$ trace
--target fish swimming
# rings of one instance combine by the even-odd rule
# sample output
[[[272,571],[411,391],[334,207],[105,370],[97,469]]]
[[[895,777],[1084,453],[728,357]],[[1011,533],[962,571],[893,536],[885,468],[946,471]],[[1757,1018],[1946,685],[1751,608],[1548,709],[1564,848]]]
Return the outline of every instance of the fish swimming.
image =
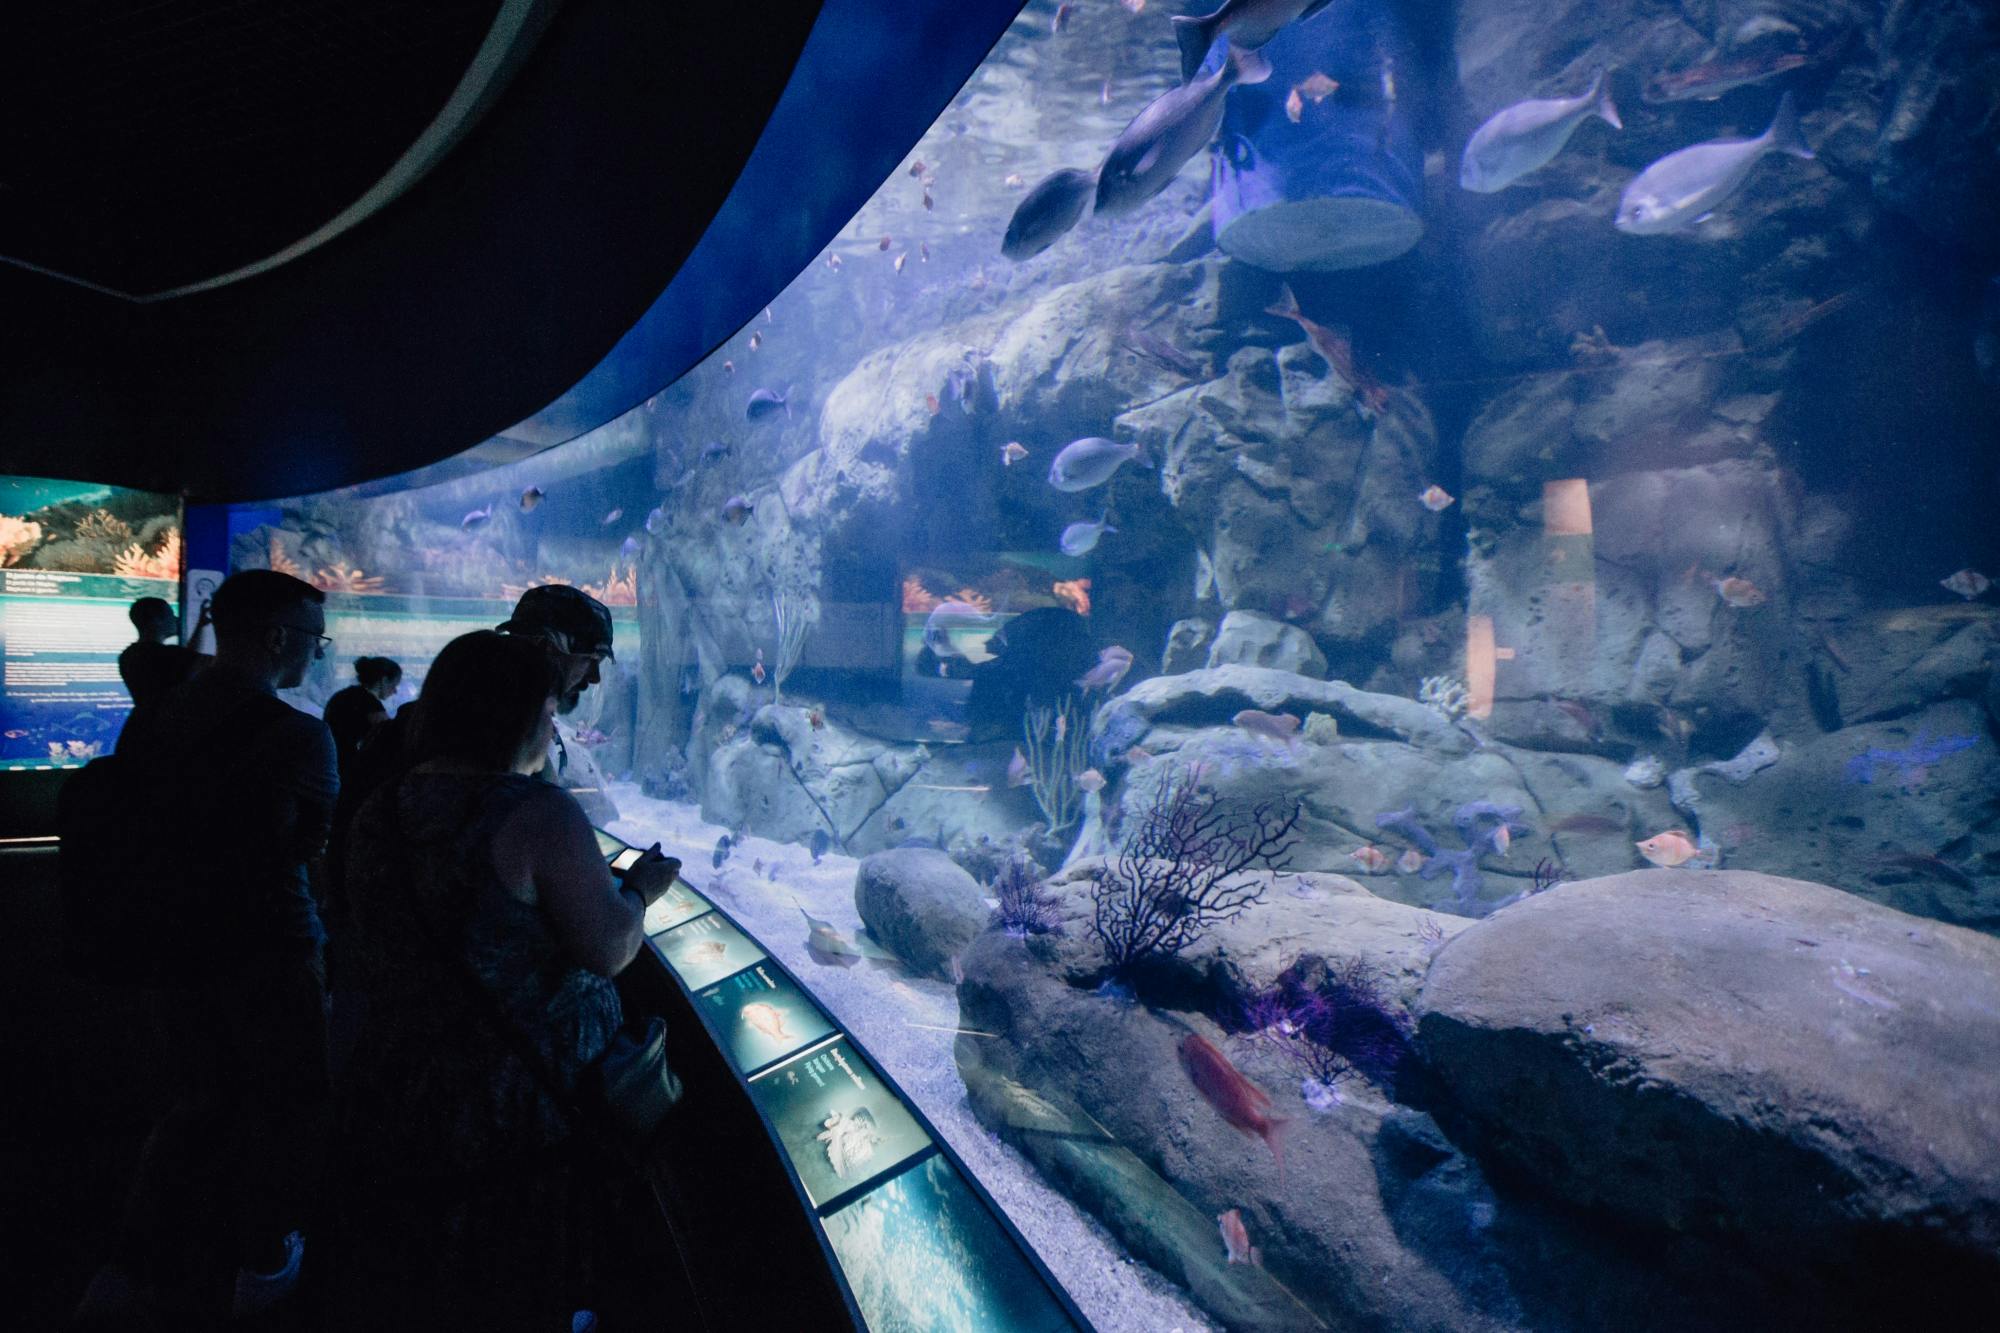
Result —
[[[1131,325],[1126,329],[1125,340],[1133,349],[1153,358],[1182,375],[1192,379],[1204,377],[1204,367],[1197,360],[1150,331]]]
[[[748,349],[752,352],[758,351],[762,343],[761,331],[753,331],[749,337],[748,342]]]
[[[1012,441],[1002,447],[1000,454],[1003,466],[1011,467],[1013,463],[1020,461],[1028,456],[1028,450],[1017,441]]]
[[[1685,833],[1678,830],[1669,830],[1635,843],[1643,858],[1654,865],[1669,868],[1676,867],[1694,858],[1699,850],[1696,845]]]
[[[799,910],[809,924],[809,933],[806,946],[809,957],[815,962],[823,966],[853,967],[861,960],[862,952],[829,922],[814,917],[800,906]]]
[[[530,485],[521,492],[519,499],[520,508],[524,512],[531,512],[539,505],[545,494],[541,487]]]
[[[1041,253],[1083,219],[1091,204],[1097,188],[1096,174],[1073,168],[1065,168],[1052,173],[1039,182],[1025,195],[1011,216],[1001,244],[1001,255],[1018,263]]]
[[[1096,213],[1109,216],[1132,212],[1170,184],[1184,165],[1213,140],[1223,115],[1226,94],[1233,85],[1261,83],[1272,74],[1269,63],[1249,49],[1232,44],[1227,61],[1213,74],[1195,79],[1156,98],[1120,134],[1098,171]]]
[[[1427,859],[1422,852],[1415,848],[1409,848],[1404,851],[1394,864],[1398,873],[1406,875],[1416,873],[1422,869]]]
[[[1417,497],[1422,505],[1432,513],[1440,512],[1452,504],[1455,498],[1436,484],[1432,484]]]
[[[712,868],[719,870],[730,855],[732,845],[732,841],[729,835],[725,833],[719,837],[712,854]]]
[[[1647,80],[1640,95],[1645,102],[1656,104],[1685,100],[1714,100],[1735,89],[1754,84],[1802,67],[1808,63],[1808,56],[1795,50],[1736,58],[1712,58],[1680,70],[1659,72]]]
[[[751,515],[754,506],[741,494],[731,496],[724,504],[720,512],[724,521],[734,526],[742,526]]]
[[[1226,1264],[1240,1264],[1261,1265],[1261,1253],[1249,1240],[1239,1209],[1231,1209],[1217,1216],[1221,1235],[1225,1244]]]
[[[1351,343],[1345,336],[1314,321],[1304,315],[1289,285],[1283,285],[1278,302],[1266,308],[1265,314],[1290,320],[1298,325],[1306,337],[1308,344],[1330,368],[1353,388],[1358,412],[1367,420],[1379,414],[1388,404],[1388,389],[1357,366]]]
[[[1588,87],[1576,97],[1524,100],[1499,111],[1476,130],[1464,149],[1460,177],[1461,188],[1481,194],[1500,191],[1555,159],[1582,122],[1595,115],[1617,130],[1623,126],[1606,86],[1607,71],[1600,66]]]
[[[1134,661],[1132,652],[1118,645],[1112,645],[1100,651],[1098,663],[1075,682],[1080,689],[1113,689],[1129,671]]]
[[[1329,0],[1229,0],[1207,16],[1176,16],[1170,20],[1180,52],[1183,82],[1192,80],[1203,64],[1217,37],[1228,34],[1232,49],[1256,50],[1289,24],[1318,12]]]
[[[923,643],[940,659],[967,655],[954,641],[954,634],[993,630],[1000,624],[996,616],[972,603],[954,600],[939,603],[927,616],[922,637]]]
[[[643,525],[646,532],[652,533],[657,531],[659,525],[663,519],[664,506],[659,506],[648,512]]]
[[[1251,734],[1282,742],[1290,743],[1302,724],[1297,716],[1287,713],[1276,714],[1254,709],[1244,709],[1232,716],[1232,722],[1238,727]]]
[[[732,451],[731,445],[721,440],[712,440],[703,447],[700,456],[700,461],[705,464],[716,462],[728,456]]]
[[[1725,604],[1735,608],[1750,608],[1764,604],[1767,599],[1764,593],[1750,580],[1735,576],[1729,576],[1711,581],[1718,596]]]
[[[1246,1078],[1222,1052],[1200,1035],[1192,1032],[1181,1039],[1178,1050],[1184,1066],[1194,1086],[1225,1121],[1242,1132],[1261,1138],[1273,1152],[1282,1182],[1283,1161],[1278,1132],[1288,1121],[1270,1114],[1271,1097]]]
[[[1063,554],[1074,557],[1081,557],[1094,549],[1105,532],[1116,533],[1117,529],[1106,522],[1086,522],[1073,523],[1065,527],[1059,539],[1059,547]]]
[[[1350,853],[1350,857],[1359,866],[1371,874],[1381,874],[1392,864],[1390,857],[1379,848],[1371,844],[1366,844]]]
[[[468,530],[481,526],[490,520],[494,507],[490,504],[483,508],[470,511],[461,518],[461,528]]]
[[[610,526],[622,518],[624,512],[621,506],[611,510],[604,515],[600,521],[600,526]]]
[[[1102,437],[1086,437],[1074,441],[1062,449],[1052,461],[1047,479],[1049,484],[1057,490],[1073,493],[1091,489],[1108,481],[1122,464],[1135,459],[1147,466],[1141,445],[1136,442],[1121,443]]]
[[[1981,597],[1992,585],[1990,579],[1978,571],[1967,567],[1940,581],[1942,587],[1969,601]]]
[[[1816,156],[1801,135],[1791,93],[1785,93],[1767,130],[1754,139],[1723,139],[1704,142],[1671,153],[1648,166],[1624,188],[1614,225],[1620,230],[1633,235],[1665,234],[1683,230],[1709,217],[1740,188],[1759,159],[1774,150],[1809,160]]]
[[[809,842],[809,850],[813,864],[817,865],[831,846],[831,837],[824,829],[815,829]]]
[[[1007,767],[1006,778],[1008,787],[1018,787],[1026,785],[1033,779],[1027,759],[1017,745]]]
[[[743,1005],[739,1011],[739,1018],[759,1034],[773,1041],[798,1040],[797,1035],[790,1032],[786,1026],[784,1012],[768,1002],[754,1001]]]
[[[754,422],[767,418],[782,410],[788,419],[791,415],[787,399],[784,394],[760,387],[749,396],[745,411],[747,419]]]
[[[1077,775],[1074,780],[1077,788],[1087,793],[1094,793],[1102,790],[1106,784],[1106,780],[1100,771],[1094,768],[1090,768]]]

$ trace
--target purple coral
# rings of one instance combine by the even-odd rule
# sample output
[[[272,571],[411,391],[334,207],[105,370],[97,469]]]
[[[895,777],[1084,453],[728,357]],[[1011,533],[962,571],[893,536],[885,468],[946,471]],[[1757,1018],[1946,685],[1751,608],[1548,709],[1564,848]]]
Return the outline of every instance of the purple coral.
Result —
[[[1025,855],[1016,853],[1003,865],[991,885],[996,902],[991,923],[1017,938],[1060,931],[1056,898],[1043,892],[1039,867]]]
[[[1410,1050],[1407,1023],[1384,993],[1382,977],[1363,959],[1355,958],[1309,970],[1295,965],[1270,989],[1252,992],[1240,1004],[1240,1025],[1256,1039],[1272,1043],[1293,1063],[1301,1077],[1331,1089],[1344,1077],[1357,1073],[1380,1086],[1389,1086]]]
[[[1919,786],[1928,776],[1930,767],[1949,755],[1975,746],[1976,738],[1970,735],[1952,735],[1930,739],[1928,731],[1920,729],[1910,744],[1899,749],[1870,748],[1848,760],[1845,767],[1846,781],[1860,785],[1871,785],[1888,770],[1895,770],[1900,785],[1907,789]]]
[[[1437,910],[1453,910],[1460,915],[1482,917],[1525,896],[1520,892],[1494,902],[1481,901],[1483,879],[1478,862],[1483,855],[1497,851],[1498,831],[1505,826],[1512,838],[1532,831],[1518,821],[1523,809],[1517,806],[1482,800],[1460,804],[1452,817],[1465,848],[1446,852],[1418,819],[1413,806],[1377,816],[1377,827],[1402,835],[1426,858],[1419,872],[1426,882],[1449,869],[1456,902],[1435,904]]]

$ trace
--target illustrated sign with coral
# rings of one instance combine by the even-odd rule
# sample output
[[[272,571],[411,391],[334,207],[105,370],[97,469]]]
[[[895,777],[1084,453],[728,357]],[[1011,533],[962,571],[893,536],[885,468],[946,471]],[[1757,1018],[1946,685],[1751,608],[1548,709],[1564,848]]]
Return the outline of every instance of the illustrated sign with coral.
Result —
[[[113,748],[131,704],[116,667],[118,655],[136,636],[126,611],[142,595],[178,603],[183,551],[179,502],[175,496],[82,483],[26,478],[0,478],[0,644],[5,656],[5,684],[0,689],[0,770],[78,766]]]

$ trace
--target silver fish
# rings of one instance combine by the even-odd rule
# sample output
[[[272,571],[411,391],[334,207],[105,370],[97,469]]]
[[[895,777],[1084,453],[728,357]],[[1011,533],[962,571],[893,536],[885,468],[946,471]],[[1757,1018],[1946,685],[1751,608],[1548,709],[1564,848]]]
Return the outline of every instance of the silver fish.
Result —
[[[1119,645],[1112,645],[1101,650],[1098,663],[1075,682],[1078,688],[1086,690],[1095,688],[1112,689],[1129,671],[1134,662],[1133,653]]]
[[[791,415],[786,395],[764,388],[759,388],[751,394],[746,405],[746,419],[753,421],[761,420],[782,410],[788,418]]]
[[[489,504],[483,508],[470,511],[465,514],[461,520],[461,528],[468,530],[482,525],[491,519],[493,509],[493,505]]]
[[[1106,522],[1075,522],[1064,528],[1059,540],[1059,546],[1063,554],[1074,557],[1085,555],[1095,548],[1103,534],[1109,532],[1116,533],[1117,529]]]
[[[1781,151],[1810,161],[1815,155],[1801,136],[1791,95],[1787,92],[1780,100],[1774,119],[1765,132],[1756,138],[1713,140],[1681,149],[1652,163],[1625,187],[1614,224],[1621,231],[1638,235],[1664,234],[1685,229],[1707,218],[1740,188],[1757,161],[1769,152]]]
[[[1047,482],[1058,491],[1077,492],[1093,488],[1106,482],[1124,462],[1136,459],[1145,462],[1139,443],[1121,443],[1101,437],[1085,437],[1065,446],[1052,461]]]
[[[1483,193],[1497,192],[1544,165],[1557,156],[1578,126],[1594,115],[1618,130],[1623,127],[1606,86],[1606,71],[1600,66],[1585,92],[1571,98],[1523,100],[1500,111],[1481,125],[1468,142],[1462,158],[1460,184],[1466,190]]]
[[[973,604],[961,601],[945,601],[936,606],[927,616],[922,638],[924,643],[938,658],[961,657],[966,655],[953,641],[954,632],[991,630],[998,625],[997,617]]]
[[[1133,211],[1167,186],[1191,158],[1209,144],[1221,123],[1226,93],[1233,85],[1261,83],[1272,74],[1269,63],[1253,52],[1232,44],[1228,59],[1217,71],[1164,93],[1141,111],[1119,136],[1099,170],[1095,212],[1107,216]]]
[[[1232,47],[1251,51],[1263,45],[1288,24],[1317,12],[1330,0],[1229,0],[1214,12],[1203,16],[1180,16],[1170,19],[1180,51],[1183,82],[1193,80],[1217,37],[1227,33]]]
[[[1090,206],[1096,187],[1096,178],[1091,172],[1066,168],[1052,173],[1034,186],[1018,205],[1010,220],[1001,245],[1002,256],[1018,262],[1030,258],[1046,249],[1081,220]]]

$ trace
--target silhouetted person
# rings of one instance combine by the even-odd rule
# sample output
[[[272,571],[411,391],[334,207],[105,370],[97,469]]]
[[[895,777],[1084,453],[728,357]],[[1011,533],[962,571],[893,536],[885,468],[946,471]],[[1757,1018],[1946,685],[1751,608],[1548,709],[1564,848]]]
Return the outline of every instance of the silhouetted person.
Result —
[[[139,636],[118,657],[118,672],[132,699],[135,712],[157,702],[206,663],[206,658],[168,640],[179,638],[179,623],[171,605],[160,597],[142,597],[132,603],[127,613]]]
[[[337,788],[333,742],[324,724],[277,699],[275,691],[296,686],[325,649],[323,592],[273,571],[246,571],[227,579],[213,597],[215,661],[153,705],[156,714],[128,751],[191,815],[190,845],[159,853],[197,862],[219,908],[182,985],[154,992],[155,1011],[177,1096],[143,1151],[115,1260],[93,1280],[85,1311],[115,1306],[121,1285],[172,1327],[201,1327],[270,1304],[297,1283],[304,1225],[321,1171],[327,1099],[322,927],[306,883],[306,863],[323,845]]]
[[[389,719],[386,701],[395,694],[401,683],[403,674],[400,665],[388,657],[364,656],[354,660],[357,683],[334,693],[324,707],[322,716],[334,738],[343,784],[347,781],[353,758],[375,729]]]
[[[575,798],[534,776],[543,766],[567,677],[539,643],[482,630],[451,641],[428,669],[410,741],[416,763],[382,785],[356,815],[349,834],[346,889],[364,1008],[361,1037],[341,1078],[333,1186],[332,1328],[430,1327],[563,1328],[577,1305],[586,1304],[594,1217],[618,1187],[599,1170],[590,1134],[573,1123],[549,1085],[573,1101],[585,1070],[607,1048],[622,1019],[615,977],[642,947],[644,908],[673,884],[673,864],[654,856],[614,879]]]

